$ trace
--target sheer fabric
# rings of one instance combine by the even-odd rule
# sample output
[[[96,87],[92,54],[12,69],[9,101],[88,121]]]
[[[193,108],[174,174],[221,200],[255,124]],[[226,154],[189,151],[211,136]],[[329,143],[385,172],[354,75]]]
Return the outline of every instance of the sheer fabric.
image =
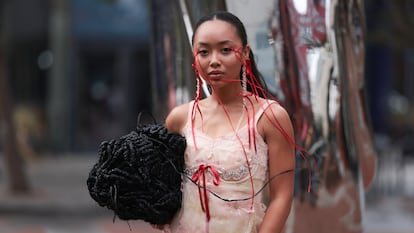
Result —
[[[217,170],[215,174],[219,176],[220,181],[218,185],[214,184],[214,173],[211,168],[205,170],[206,181],[205,187],[225,199],[249,199],[241,201],[224,201],[208,192],[208,199],[209,211],[211,218],[207,224],[206,213],[202,208],[200,201],[201,194],[204,190],[200,193],[197,185],[187,178],[183,178],[183,200],[182,207],[170,226],[167,232],[178,233],[201,233],[206,232],[207,226],[210,233],[253,233],[257,232],[264,215],[266,209],[264,192],[260,192],[254,199],[253,204],[251,198],[253,194],[252,185],[253,181],[254,192],[260,191],[268,177],[268,146],[257,131],[251,135],[256,137],[256,151],[253,145],[249,147],[249,128],[257,123],[266,108],[273,102],[268,100],[256,112],[250,123],[243,126],[235,132],[230,132],[223,136],[211,137],[198,130],[194,130],[197,146],[197,150],[194,145],[191,124],[191,113],[183,130],[184,135],[187,141],[187,148],[185,154],[185,172],[188,177],[192,176],[202,163]],[[252,179],[251,180],[247,165],[246,154],[251,168]],[[244,153],[240,141],[243,143],[246,153]],[[191,102],[189,111],[191,111],[193,102]]]

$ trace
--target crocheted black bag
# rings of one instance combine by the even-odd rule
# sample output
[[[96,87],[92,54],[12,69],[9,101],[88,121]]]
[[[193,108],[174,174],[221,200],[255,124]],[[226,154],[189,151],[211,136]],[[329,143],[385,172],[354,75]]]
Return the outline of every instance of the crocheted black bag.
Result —
[[[100,206],[113,210],[115,215],[124,220],[143,220],[152,224],[161,225],[170,223],[175,214],[181,207],[182,194],[181,189],[182,175],[184,164],[184,151],[186,147],[186,139],[180,135],[169,132],[163,125],[155,124],[140,125],[133,131],[117,139],[102,142],[99,148],[99,160],[92,168],[87,179],[87,184],[90,195]]]

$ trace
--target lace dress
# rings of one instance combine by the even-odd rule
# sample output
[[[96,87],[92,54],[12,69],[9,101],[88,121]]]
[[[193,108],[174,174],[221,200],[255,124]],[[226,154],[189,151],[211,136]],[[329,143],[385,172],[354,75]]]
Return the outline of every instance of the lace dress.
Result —
[[[217,137],[211,137],[198,130],[195,131],[197,151],[194,144],[191,126],[191,120],[187,120],[183,132],[187,140],[187,148],[185,154],[185,172],[189,178],[199,175],[199,184],[224,199],[239,199],[239,201],[225,201],[208,192],[205,194],[203,188],[199,189],[197,185],[188,178],[183,178],[183,201],[181,209],[170,225],[167,232],[178,233],[200,233],[204,232],[215,233],[253,233],[257,232],[264,215],[266,208],[264,201],[264,192],[260,192],[252,199],[253,191],[258,192],[263,186],[267,179],[268,169],[267,146],[259,132],[251,133],[250,137],[256,137],[256,151],[253,144],[249,148],[249,126],[256,125],[264,110],[271,102],[265,101],[265,103],[256,113],[249,124],[237,129],[237,133],[231,132],[226,135]],[[247,165],[246,156],[239,141],[243,143],[251,169],[252,180]],[[211,217],[207,222],[207,215]],[[191,110],[193,102],[190,106]]]

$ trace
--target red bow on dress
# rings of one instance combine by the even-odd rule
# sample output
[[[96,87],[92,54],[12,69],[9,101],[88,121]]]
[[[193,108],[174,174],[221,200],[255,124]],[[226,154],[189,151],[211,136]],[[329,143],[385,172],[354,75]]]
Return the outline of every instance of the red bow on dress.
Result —
[[[206,213],[207,223],[210,219],[210,214],[208,201],[208,197],[206,185],[206,173],[209,169],[210,170],[213,177],[213,181],[214,185],[218,186],[220,183],[220,177],[217,171],[214,166],[211,165],[201,164],[198,168],[194,173],[192,177],[192,181],[196,183],[198,187],[199,194],[201,207],[204,213],[205,212]],[[201,192],[201,188],[204,188],[203,193]]]

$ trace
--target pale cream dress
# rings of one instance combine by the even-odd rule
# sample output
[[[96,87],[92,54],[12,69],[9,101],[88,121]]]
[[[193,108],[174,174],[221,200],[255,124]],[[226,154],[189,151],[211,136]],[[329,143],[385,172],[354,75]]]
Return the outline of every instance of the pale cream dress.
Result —
[[[225,199],[240,199],[252,197],[252,182],[256,193],[263,187],[268,177],[268,146],[256,129],[257,122],[263,114],[263,111],[274,101],[264,101],[263,106],[257,110],[254,117],[250,117],[250,123],[242,126],[234,132],[230,132],[226,135],[218,137],[211,137],[196,129],[195,134],[197,149],[194,144],[191,125],[191,112],[183,131],[187,141],[187,148],[185,152],[185,172],[188,177],[192,177],[202,164],[209,167],[203,171],[207,183],[203,184],[201,176],[201,185]],[[260,192],[252,199],[232,202],[224,201],[208,192],[208,200],[204,200],[204,189],[199,193],[198,186],[189,179],[184,177],[182,186],[183,196],[182,207],[166,231],[174,233],[202,233],[206,232],[213,233],[253,233],[257,232],[265,213],[266,207],[264,199],[265,191]],[[200,195],[203,200],[203,204],[208,201],[210,217],[210,222],[206,220],[206,212],[201,209]],[[252,179],[247,166],[246,157],[240,142],[243,143],[251,169]],[[214,184],[213,168],[219,177],[219,185]],[[249,148],[249,127],[256,132],[250,134],[252,144]],[[256,137],[256,150],[255,150],[252,137]],[[194,102],[189,105],[191,111]]]

